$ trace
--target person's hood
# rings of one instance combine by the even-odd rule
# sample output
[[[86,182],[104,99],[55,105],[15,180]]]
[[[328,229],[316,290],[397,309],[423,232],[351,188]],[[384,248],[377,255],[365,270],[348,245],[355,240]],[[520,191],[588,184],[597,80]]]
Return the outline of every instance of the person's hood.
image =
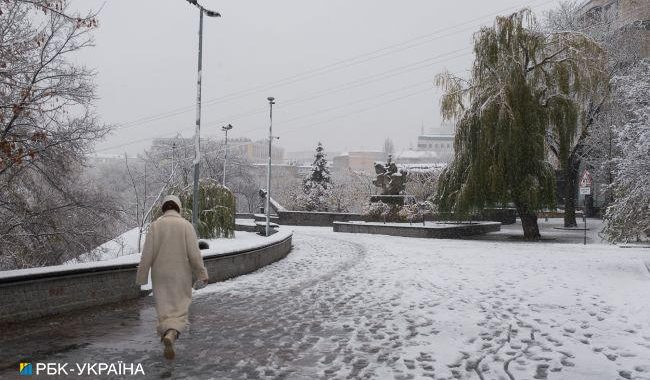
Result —
[[[175,203],[182,212],[182,207],[180,199],[177,196],[173,195],[168,195],[163,199],[161,204],[163,205],[167,202],[170,201]]]

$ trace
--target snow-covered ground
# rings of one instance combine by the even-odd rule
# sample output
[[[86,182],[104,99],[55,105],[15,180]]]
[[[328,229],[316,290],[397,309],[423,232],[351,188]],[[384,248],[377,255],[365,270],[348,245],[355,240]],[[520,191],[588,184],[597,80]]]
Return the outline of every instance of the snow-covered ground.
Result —
[[[524,243],[501,235],[501,240],[434,240],[371,235],[333,233],[330,228],[296,227],[293,251],[287,258],[254,273],[196,291],[191,311],[191,329],[180,338],[175,363],[169,364],[162,359],[160,344],[154,333],[155,318],[151,297],[110,311],[65,319],[66,332],[35,325],[28,329],[29,338],[14,331],[0,338],[0,363],[27,355],[32,350],[45,352],[42,361],[73,362],[101,361],[142,363],[149,378],[288,379],[535,379],[602,380],[619,379],[650,379],[650,274],[643,264],[650,256],[649,249],[626,249],[604,244],[566,244],[566,231],[543,225],[544,243]]]
[[[648,302],[650,275],[644,265],[650,250],[626,249],[604,245],[591,245],[409,239],[371,235],[337,235],[321,228],[297,228],[298,250],[287,261],[240,280],[213,285],[201,291],[197,303],[208,302],[214,297],[235,300],[245,298],[250,300],[248,322],[239,326],[240,338],[259,328],[259,344],[271,358],[259,362],[257,358],[243,359],[241,366],[277,374],[286,371],[309,378],[328,377],[390,378],[561,379],[610,379],[623,378],[650,379],[650,306]],[[270,298],[286,292],[286,301],[268,311],[269,301],[258,304],[257,299]],[[545,236],[552,239],[554,231],[546,230]],[[235,333],[231,345],[239,341]],[[293,359],[279,366],[286,357]]]

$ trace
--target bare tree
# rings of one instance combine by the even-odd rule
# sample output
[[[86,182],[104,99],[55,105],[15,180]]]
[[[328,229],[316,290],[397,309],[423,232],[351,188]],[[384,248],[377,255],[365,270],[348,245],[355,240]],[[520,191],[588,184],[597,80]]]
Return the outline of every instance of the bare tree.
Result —
[[[352,171],[348,171],[341,173],[336,173],[333,177],[333,185],[329,201],[331,210],[337,212],[353,212],[360,213],[369,203],[370,196],[375,192],[375,188],[372,183],[373,177],[369,175]]]
[[[406,194],[413,195],[418,202],[423,202],[428,200],[434,196],[437,190],[438,180],[443,168],[438,167],[416,170],[409,170],[408,179],[405,186]]]
[[[4,268],[56,264],[92,249],[112,234],[111,221],[119,217],[119,207],[113,198],[80,177],[85,156],[92,147],[92,143],[106,134],[109,129],[98,121],[93,108],[94,92],[93,71],[75,63],[71,56],[92,44],[91,31],[97,24],[94,13],[83,16],[72,14],[64,0],[40,1],[17,0],[0,2],[0,134],[0,266]]]

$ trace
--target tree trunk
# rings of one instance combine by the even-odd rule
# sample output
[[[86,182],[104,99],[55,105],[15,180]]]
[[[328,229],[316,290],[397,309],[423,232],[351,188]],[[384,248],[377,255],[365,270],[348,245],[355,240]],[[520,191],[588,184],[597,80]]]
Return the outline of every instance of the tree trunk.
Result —
[[[575,211],[576,213],[576,194],[578,190],[580,160],[576,154],[570,154],[567,165],[565,169],[564,178],[565,178],[564,189],[565,208],[564,215],[564,227],[577,227]]]
[[[538,241],[541,237],[537,222],[537,217],[536,213],[530,211],[527,206],[522,204],[518,202],[515,202],[515,206],[522,223],[522,226],[524,234],[524,239],[530,241]]]

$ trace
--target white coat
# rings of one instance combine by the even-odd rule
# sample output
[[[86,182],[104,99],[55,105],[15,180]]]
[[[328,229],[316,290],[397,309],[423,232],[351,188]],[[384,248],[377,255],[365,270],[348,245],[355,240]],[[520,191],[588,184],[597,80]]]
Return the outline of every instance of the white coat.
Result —
[[[145,285],[148,281],[149,269],[151,273],[153,292],[158,319],[157,331],[161,336],[169,329],[174,329],[180,332],[184,330],[188,323],[188,313],[192,295],[193,274],[196,279],[207,281],[208,275],[198,245],[198,240],[192,225],[174,210],[168,210],[163,215],[150,225],[145,241],[137,274],[136,283]]]

